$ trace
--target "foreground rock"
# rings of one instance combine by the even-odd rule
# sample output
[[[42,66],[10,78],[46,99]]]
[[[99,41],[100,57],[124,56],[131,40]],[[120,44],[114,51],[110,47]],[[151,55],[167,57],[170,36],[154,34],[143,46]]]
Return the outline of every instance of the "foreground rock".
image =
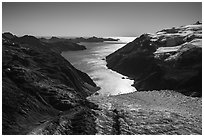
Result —
[[[94,93],[98,89],[93,81],[89,77],[88,75],[74,68],[71,64],[58,54],[54,52],[44,43],[43,43],[38,39],[32,36],[17,37],[8,33],[3,35],[2,42],[2,133],[5,134],[95,134],[95,113],[91,110],[97,108],[97,106],[86,100],[86,97]]]
[[[166,90],[164,91],[151,91],[137,92],[113,96],[106,97],[96,96],[89,97],[89,101],[90,100],[100,106],[101,110],[94,110],[97,114],[96,123],[97,134],[104,135],[202,135],[202,98],[184,96],[180,93],[173,91]]]
[[[134,85],[138,91],[144,90],[165,89],[172,89],[182,93],[186,95],[201,97],[202,95],[202,24],[196,22],[196,24],[161,30],[154,34],[144,34],[132,41],[122,48],[111,54],[107,58],[107,66],[112,69],[130,77],[134,79]]]

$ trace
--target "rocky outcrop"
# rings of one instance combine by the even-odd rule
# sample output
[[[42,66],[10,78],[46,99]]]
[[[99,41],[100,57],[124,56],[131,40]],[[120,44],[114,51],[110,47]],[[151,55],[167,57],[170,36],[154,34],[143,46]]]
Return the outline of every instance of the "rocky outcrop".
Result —
[[[86,100],[86,97],[94,93],[98,89],[95,84],[88,75],[76,69],[66,60],[59,54],[52,51],[49,46],[32,36],[17,37],[11,34],[7,33],[2,35],[2,133],[5,134],[95,134],[95,123],[94,112],[91,110],[97,108],[97,106]]]
[[[196,22],[196,24],[178,27],[176,28],[166,29],[159,31],[154,34],[144,34],[134,40],[115,52],[107,56],[107,66],[112,69],[130,77],[134,79],[134,85],[137,90],[171,89],[176,90],[186,95],[201,97],[202,93],[202,24]]]

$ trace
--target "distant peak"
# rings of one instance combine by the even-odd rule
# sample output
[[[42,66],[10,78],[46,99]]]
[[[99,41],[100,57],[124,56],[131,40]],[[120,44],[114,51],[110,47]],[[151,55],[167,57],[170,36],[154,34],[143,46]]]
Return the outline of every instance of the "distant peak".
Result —
[[[203,23],[199,21],[198,21],[192,25],[199,25]]]
[[[19,38],[24,41],[34,42],[32,43],[36,42],[34,43],[39,42],[39,39],[34,36],[30,35],[25,35],[21,37],[19,37]]]
[[[21,37],[23,38],[27,38],[38,39],[34,36],[30,35],[25,35]]]
[[[5,37],[9,39],[13,39],[15,37],[12,33],[8,32],[6,32],[2,34],[2,37]]]
[[[9,35],[14,35],[10,32],[5,32],[2,34]]]
[[[49,39],[60,39],[58,37],[54,36],[53,36]]]

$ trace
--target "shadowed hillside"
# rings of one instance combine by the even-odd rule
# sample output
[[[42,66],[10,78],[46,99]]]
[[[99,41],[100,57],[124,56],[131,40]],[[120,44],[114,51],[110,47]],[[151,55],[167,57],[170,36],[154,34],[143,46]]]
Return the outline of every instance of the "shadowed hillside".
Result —
[[[42,129],[40,134],[94,134],[95,132],[94,117],[91,108],[96,108],[96,105],[87,101],[86,97],[94,93],[98,89],[93,81],[89,77],[88,75],[76,69],[66,60],[58,54],[54,52],[46,45],[36,38],[32,36],[17,37],[9,33],[7,33],[2,35],[2,103],[2,128],[3,134],[30,134],[36,128],[40,128]],[[66,122],[62,121],[66,119]]]

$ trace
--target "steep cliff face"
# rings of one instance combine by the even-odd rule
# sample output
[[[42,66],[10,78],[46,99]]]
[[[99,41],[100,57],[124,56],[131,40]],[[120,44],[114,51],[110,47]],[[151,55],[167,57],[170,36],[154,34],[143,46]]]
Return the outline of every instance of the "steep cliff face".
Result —
[[[94,93],[98,89],[95,84],[88,75],[76,69],[66,60],[58,54],[52,51],[43,43],[33,36],[16,37],[11,34],[3,34],[2,43],[2,117],[2,128],[3,134],[94,134],[94,114],[91,109],[97,107],[93,104],[86,100],[86,97]],[[77,123],[82,123],[84,124],[74,125]],[[62,121],[66,119],[66,122]]]
[[[198,23],[196,24],[178,27],[176,28],[166,29],[159,31],[154,34],[144,34],[134,40],[115,52],[107,56],[107,66],[112,69],[130,77],[134,79],[135,81],[134,85],[137,90],[143,90],[166,89],[173,89],[178,91],[186,95],[196,96],[200,97],[202,94],[202,24]]]

